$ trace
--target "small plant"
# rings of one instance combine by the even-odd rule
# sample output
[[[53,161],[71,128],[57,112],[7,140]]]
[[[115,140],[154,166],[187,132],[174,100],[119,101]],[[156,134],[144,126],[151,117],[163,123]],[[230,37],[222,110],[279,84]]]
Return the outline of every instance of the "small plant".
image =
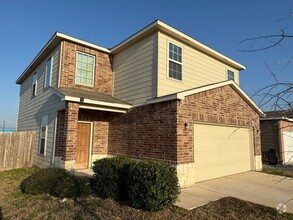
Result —
[[[47,193],[57,197],[65,198],[65,197],[69,198],[89,195],[91,192],[89,181],[89,179],[85,177],[73,176],[69,174],[69,172],[64,169],[58,168],[49,168],[45,169],[41,169],[23,181],[20,186],[23,193],[32,194],[42,194]]]
[[[94,176],[92,183],[92,188],[100,197],[105,198],[110,198],[118,200],[125,200],[127,196],[127,188],[126,181],[128,174],[129,167],[134,161],[126,157],[122,157],[118,156],[120,157],[106,158],[95,161],[93,166]]]
[[[136,208],[149,210],[150,211],[157,211],[166,208],[170,205],[175,202],[180,192],[180,189],[178,185],[178,179],[176,173],[176,169],[170,165],[165,162],[159,161],[150,160],[146,160],[133,164],[129,167],[129,171],[127,183],[128,187],[128,194],[130,201],[131,205]]]
[[[69,176],[68,172],[64,169],[58,168],[48,168],[44,169],[41,169],[36,172],[27,178],[23,180],[20,187],[21,187],[21,191],[28,194],[36,194],[51,193],[52,189],[56,184],[56,183],[59,179],[63,179]]]

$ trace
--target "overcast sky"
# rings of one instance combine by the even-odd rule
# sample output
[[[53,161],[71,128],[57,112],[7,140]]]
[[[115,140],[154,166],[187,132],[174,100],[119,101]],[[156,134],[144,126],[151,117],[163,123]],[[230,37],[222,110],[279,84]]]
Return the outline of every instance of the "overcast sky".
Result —
[[[17,115],[19,88],[15,81],[54,33],[58,31],[102,46],[110,48],[153,21],[159,19],[173,27],[246,66],[247,70],[240,72],[240,86],[250,97],[256,91],[266,85],[272,80],[264,63],[272,66],[293,56],[293,40],[283,42],[281,47],[276,47],[272,49],[255,53],[242,53],[240,49],[249,49],[249,44],[238,44],[244,39],[255,36],[278,33],[280,29],[285,28],[287,32],[293,33],[293,18],[287,18],[288,13],[293,11],[293,0],[252,0],[240,1],[232,0],[228,1],[208,0],[175,1],[171,0],[166,1],[154,0],[141,1],[137,0],[131,1],[125,0],[121,1],[75,0],[52,0],[48,1],[30,0],[0,0],[0,7],[0,96],[1,100],[0,111],[0,127],[4,120],[8,121],[7,127],[15,127]],[[276,68],[279,77],[292,82],[293,78],[292,66],[285,67],[278,64]]]

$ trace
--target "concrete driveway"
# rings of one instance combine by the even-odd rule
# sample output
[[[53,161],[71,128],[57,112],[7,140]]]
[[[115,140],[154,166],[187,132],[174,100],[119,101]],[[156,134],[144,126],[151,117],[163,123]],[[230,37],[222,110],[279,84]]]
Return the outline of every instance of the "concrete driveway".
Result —
[[[287,212],[293,213],[293,178],[279,176],[257,172],[247,172],[239,174],[216,179],[197,183],[192,187],[181,189],[181,193],[179,199],[176,203],[177,206],[187,209],[192,209],[223,197],[232,196],[244,200],[276,208],[279,203],[283,203],[289,201],[286,205],[287,207]],[[292,201],[288,200],[292,199]]]

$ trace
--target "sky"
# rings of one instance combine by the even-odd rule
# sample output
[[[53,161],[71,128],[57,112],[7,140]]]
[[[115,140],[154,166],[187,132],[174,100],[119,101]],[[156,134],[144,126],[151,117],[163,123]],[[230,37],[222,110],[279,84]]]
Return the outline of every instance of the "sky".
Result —
[[[278,33],[282,28],[286,28],[286,32],[293,34],[293,17],[288,18],[288,13],[293,11],[293,0],[248,0],[244,1],[230,0],[192,0],[188,1],[182,0],[177,2],[170,0],[125,0],[121,1],[111,0],[52,0],[48,1],[32,0],[0,0],[0,97],[1,101],[0,108],[0,129],[5,119],[7,128],[12,128],[16,127],[18,104],[19,86],[14,83],[19,76],[56,31],[108,48],[112,47],[155,20],[159,19],[186,34],[247,67],[245,71],[240,72],[240,87],[251,97],[257,91],[272,82],[267,66],[274,68],[279,78],[291,82],[293,81],[293,70],[292,65],[286,66],[284,62],[293,56],[293,39],[286,39],[278,46],[271,49],[258,52],[242,52],[251,48],[252,42],[241,42],[247,38]],[[255,47],[261,47],[265,45],[262,40],[260,44],[254,44]],[[259,101],[259,97],[252,97],[255,102]]]

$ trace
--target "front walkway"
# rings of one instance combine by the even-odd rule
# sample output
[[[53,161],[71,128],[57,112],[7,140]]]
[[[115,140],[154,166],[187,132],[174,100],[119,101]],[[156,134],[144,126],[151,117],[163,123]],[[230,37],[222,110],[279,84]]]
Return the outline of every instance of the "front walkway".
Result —
[[[207,181],[197,183],[192,187],[181,189],[181,193],[177,202],[176,203],[177,206],[187,209],[192,209],[223,197],[231,196],[240,199],[260,204],[274,208],[281,203],[287,202],[287,212],[293,213],[293,178],[279,176],[257,172],[247,172],[239,174]]]
[[[76,169],[75,171],[74,169],[74,174],[78,176],[83,176],[92,177],[94,173],[92,170],[86,169]]]

